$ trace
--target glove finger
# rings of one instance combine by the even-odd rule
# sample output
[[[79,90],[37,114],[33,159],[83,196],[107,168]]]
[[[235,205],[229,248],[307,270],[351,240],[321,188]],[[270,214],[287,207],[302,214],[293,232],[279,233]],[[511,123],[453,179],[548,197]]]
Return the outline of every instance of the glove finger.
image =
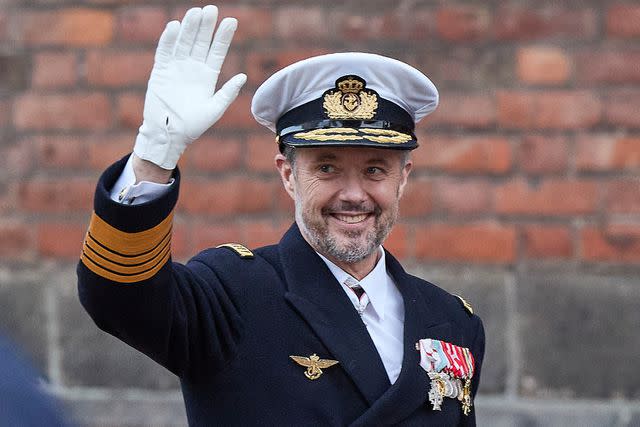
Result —
[[[191,54],[192,58],[198,61],[205,62],[212,41],[214,30],[218,15],[218,11],[217,6],[209,5],[202,8],[202,19],[195,38],[195,42]]]
[[[166,26],[160,37],[155,55],[155,65],[162,67],[166,65],[172,57],[175,44],[180,28],[180,23],[177,21],[170,21]]]
[[[198,29],[199,28],[202,16],[202,9],[198,8],[191,8],[186,13],[181,24],[180,33],[175,48],[174,56],[178,59],[184,59],[190,55],[193,47]]]
[[[237,27],[238,23],[235,18],[224,18],[221,22],[215,34],[212,45],[207,58],[207,64],[215,70],[219,72],[222,66]]]
[[[217,121],[224,113],[230,105],[237,97],[241,88],[247,82],[247,76],[242,73],[236,75],[227,81],[215,94],[208,102],[208,112],[213,122]]]

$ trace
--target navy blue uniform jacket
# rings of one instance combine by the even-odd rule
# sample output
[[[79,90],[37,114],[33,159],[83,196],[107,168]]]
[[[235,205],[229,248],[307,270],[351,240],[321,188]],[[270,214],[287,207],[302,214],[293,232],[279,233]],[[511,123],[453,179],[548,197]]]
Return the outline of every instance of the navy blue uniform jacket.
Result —
[[[362,320],[330,271],[293,225],[277,245],[260,248],[246,258],[227,248],[205,250],[184,265],[170,261],[171,216],[178,197],[177,183],[169,194],[151,202],[136,206],[119,205],[109,199],[109,191],[124,167],[125,158],[108,169],[100,179],[95,198],[95,208],[78,268],[79,292],[81,302],[99,327],[128,343],[179,376],[190,425],[199,426],[307,426],[374,426],[383,425],[424,426],[475,425],[474,411],[465,417],[458,400],[445,397],[441,412],[432,410],[428,401],[429,379],[420,365],[415,343],[422,338],[440,339],[470,349],[477,363],[471,391],[476,394],[484,350],[484,333],[480,319],[466,311],[458,299],[430,283],[406,273],[396,259],[387,252],[387,267],[403,297],[405,306],[404,353],[401,374],[391,386],[381,360]],[[311,380],[304,375],[305,368],[295,363],[289,355],[308,356],[313,354],[340,362],[324,370],[319,379]]]

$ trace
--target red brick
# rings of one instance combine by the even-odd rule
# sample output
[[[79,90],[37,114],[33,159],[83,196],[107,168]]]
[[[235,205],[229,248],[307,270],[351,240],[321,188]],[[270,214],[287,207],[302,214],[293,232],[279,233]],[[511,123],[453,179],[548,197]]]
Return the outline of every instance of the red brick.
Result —
[[[458,126],[468,128],[486,128],[496,123],[496,107],[494,98],[485,94],[465,93],[467,94],[441,92],[440,104],[434,113],[425,119],[425,124],[447,125]]]
[[[415,235],[415,253],[417,258],[450,261],[488,263],[510,263],[514,261],[516,256],[516,232],[513,226],[505,226],[494,223],[477,223],[457,225],[439,223],[417,228]]]
[[[294,40],[313,40],[313,41],[326,39],[332,34],[327,29],[328,21],[326,15],[325,8],[308,6],[283,6],[277,10],[274,21],[275,25],[275,32],[276,36],[287,41]]]
[[[242,224],[243,236],[243,241],[250,247],[255,248],[278,243],[281,239],[286,230],[290,227],[291,223],[287,221],[276,222],[272,221],[261,220],[259,221],[253,221]]]
[[[605,205],[608,212],[617,213],[640,213],[640,179],[615,180],[608,183],[605,199]]]
[[[434,13],[430,10],[414,7],[404,8],[400,7],[379,15],[374,15],[358,13],[344,13],[344,11],[330,11],[329,20],[336,28],[337,37],[342,40],[358,41],[365,40],[375,41],[386,40],[416,41],[433,39],[436,26]]]
[[[26,145],[12,144],[7,146],[0,146],[0,170],[2,170],[3,178],[8,176],[21,178],[29,173],[33,166],[34,162],[33,154],[30,146]]]
[[[193,237],[195,247],[197,252],[226,243],[239,243],[247,245],[243,238],[243,227],[239,224],[231,222],[230,223],[222,222],[203,222],[194,220],[190,222],[191,228],[191,233]]]
[[[616,170],[629,171],[640,170],[640,136],[619,137],[615,135],[590,135],[577,138],[577,168],[582,171],[618,171]]]
[[[99,86],[118,87],[132,85],[146,85],[153,65],[153,59],[154,53],[149,51],[134,51],[130,52],[94,50],[88,53],[87,58],[87,79],[90,84]]]
[[[496,191],[496,211],[501,214],[516,215],[537,215],[554,216],[587,214],[596,212],[598,201],[598,191],[596,183],[587,181],[573,180],[550,179],[542,181],[537,187],[532,187],[522,180],[513,181],[498,187]]]
[[[216,129],[258,129],[263,128],[255,120],[252,115],[250,110],[252,95],[249,94],[241,93],[236,100],[232,103],[219,121],[214,125]]]
[[[20,201],[19,205],[21,209],[33,212],[62,213],[91,211],[93,196],[95,188],[95,181],[82,178],[69,178],[53,179],[49,178],[47,179],[36,179],[22,183],[19,192]]]
[[[602,106],[599,98],[589,91],[563,91],[533,92],[500,91],[497,96],[498,110],[498,121],[500,125],[509,128],[519,128],[530,129],[534,128],[555,129],[572,129],[589,128],[599,123],[602,113]]]
[[[405,188],[403,196],[400,202],[400,216],[404,218],[409,217],[417,217],[425,215],[432,211],[433,203],[433,194],[431,182],[427,179],[423,178],[410,178]]]
[[[238,28],[234,36],[234,43],[243,43],[256,40],[260,41],[272,38],[274,19],[271,10],[267,7],[259,7],[255,5],[249,6],[244,6],[236,5],[234,6],[225,6],[220,8],[220,19],[224,16],[235,17],[238,21]]]
[[[73,169],[86,168],[90,166],[87,161],[88,157],[88,149],[86,137],[68,136],[48,136],[46,135],[33,138],[34,152],[37,163],[41,168],[56,168],[68,170]]]
[[[13,113],[15,126],[22,130],[40,130],[53,129],[60,130],[79,129],[98,130],[107,128],[111,122],[111,106],[108,97],[101,93],[84,93],[41,95],[34,92],[19,95],[15,102]]]
[[[408,251],[409,227],[402,223],[396,223],[388,237],[383,243],[384,248],[393,254],[397,258],[403,259],[408,256]]]
[[[0,234],[2,237],[0,240],[0,256],[4,261],[11,260],[19,260],[27,258],[35,246],[34,241],[33,230],[31,226],[20,222],[2,219],[0,222]]]
[[[194,255],[189,244],[189,226],[178,218],[174,222],[172,230],[171,245],[171,257],[182,260],[186,260]]]
[[[548,38],[576,39],[583,40],[592,38],[597,34],[598,26],[598,17],[594,10],[585,8],[581,9],[577,8],[571,9],[562,8],[550,5],[537,8],[528,3],[515,4],[509,3],[499,7],[494,19],[494,31],[497,38],[503,40],[528,40]]]
[[[621,3],[610,6],[607,12],[606,21],[607,34],[614,37],[631,38],[640,36],[640,5],[628,3]]]
[[[11,103],[7,100],[0,100],[0,127],[7,125],[9,122],[11,114]]]
[[[4,41],[8,39],[8,14],[4,11],[0,11],[0,41]]]
[[[247,52],[246,59],[246,73],[250,84],[260,84],[277,71],[286,66],[309,57],[324,54],[330,52],[326,49],[299,49],[293,50],[287,49],[281,50],[263,49]]]
[[[428,136],[420,138],[421,148],[413,154],[414,168],[424,168],[444,171],[452,173],[480,173],[501,174],[509,171],[512,164],[512,151],[510,143],[506,139],[499,137],[465,137]]]
[[[492,188],[488,181],[483,179],[467,179],[461,180],[449,178],[435,180],[434,184],[435,202],[438,209],[443,211],[447,214],[460,215],[478,214],[485,213],[491,210],[492,196]]]
[[[117,17],[117,30],[119,39],[126,42],[157,42],[168,21],[168,15],[164,8],[153,6],[136,6],[134,7],[127,7],[119,10]]]
[[[276,211],[281,214],[286,214],[290,216],[293,221],[294,215],[295,205],[293,200],[286,191],[283,186],[283,185],[279,179],[275,196],[276,200],[275,201],[276,206],[275,207]]]
[[[61,53],[46,52],[35,54],[33,58],[32,85],[39,88],[53,88],[70,87],[76,84],[77,80],[77,68],[78,66],[75,54],[67,52]]]
[[[640,114],[637,112],[640,111],[640,90],[628,88],[626,89],[612,90],[608,91],[608,97],[605,109],[606,118],[609,124],[616,126],[620,126],[636,128],[640,128]]]
[[[101,171],[127,154],[132,152],[135,140],[135,134],[123,134],[110,135],[92,139],[88,147],[88,161],[91,168]]]
[[[23,11],[20,15],[20,24],[21,34],[18,38],[28,45],[75,46],[100,46],[108,44],[113,38],[114,19],[111,12],[86,8],[68,8],[50,11]]]
[[[543,259],[544,258],[570,258],[573,254],[573,246],[570,229],[565,226],[543,225],[538,224],[524,226],[522,230],[524,255],[529,258]]]
[[[473,6],[470,5],[466,6],[459,5],[440,8],[437,12],[436,18],[437,32],[440,37],[445,40],[456,41],[462,41],[479,40],[485,38],[491,25],[491,18],[489,12],[485,7]]]
[[[37,246],[39,254],[46,257],[63,258],[70,260],[76,260],[80,258],[83,243],[87,228],[87,224],[81,223],[57,222],[40,223],[37,227]]]
[[[576,76],[578,81],[588,83],[640,83],[640,52],[627,50],[606,50],[596,51],[590,50],[576,55]]]
[[[566,54],[560,48],[544,47],[528,47],[519,49],[517,55],[517,74],[520,80],[526,83],[551,85],[564,83],[568,80],[570,73],[570,61]]]
[[[187,169],[217,172],[237,169],[240,165],[244,155],[243,150],[243,146],[238,138],[228,137],[203,136],[189,146],[183,155],[183,162],[185,166],[185,174]]]
[[[275,142],[273,134],[266,131],[258,134],[253,134],[248,138],[246,152],[246,160],[248,169],[260,172],[270,172],[275,173],[276,169],[274,159],[275,155],[279,152],[278,146]]]
[[[581,233],[581,247],[583,258],[589,261],[606,261],[618,263],[629,262],[636,263],[640,261],[640,228],[636,225],[618,224],[615,224],[604,227],[596,227],[590,226],[583,229]]]
[[[182,184],[182,208],[186,211],[192,213],[202,213],[233,216],[246,213],[255,213],[268,211],[272,208],[274,193],[276,186],[274,182],[262,182],[246,178],[234,177],[214,181],[194,180]]]
[[[117,100],[116,111],[117,122],[119,126],[123,128],[137,131],[142,124],[144,104],[144,94],[136,92],[127,92],[129,93],[124,93],[118,96]]]
[[[532,174],[559,173],[565,171],[568,166],[568,145],[566,139],[562,137],[528,136],[523,139],[520,149],[519,157],[522,170]]]

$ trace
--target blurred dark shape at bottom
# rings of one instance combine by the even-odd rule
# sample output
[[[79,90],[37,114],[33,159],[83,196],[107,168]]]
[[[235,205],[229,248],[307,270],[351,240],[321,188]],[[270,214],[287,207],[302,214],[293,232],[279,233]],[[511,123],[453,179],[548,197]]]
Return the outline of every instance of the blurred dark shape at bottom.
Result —
[[[62,412],[52,397],[46,393],[36,372],[15,346],[4,337],[0,336],[0,427],[40,427],[44,426],[51,427],[69,427],[69,423],[65,419]]]

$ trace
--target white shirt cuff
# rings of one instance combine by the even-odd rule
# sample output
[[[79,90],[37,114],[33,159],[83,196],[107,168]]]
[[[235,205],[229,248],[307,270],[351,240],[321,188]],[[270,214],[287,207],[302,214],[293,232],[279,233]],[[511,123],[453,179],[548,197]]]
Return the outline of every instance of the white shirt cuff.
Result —
[[[114,201],[124,204],[133,205],[141,204],[161,197],[169,191],[174,182],[174,177],[166,184],[162,184],[145,181],[142,181],[136,184],[136,178],[132,163],[133,156],[130,156],[120,176],[113,187],[110,192],[110,198]]]

